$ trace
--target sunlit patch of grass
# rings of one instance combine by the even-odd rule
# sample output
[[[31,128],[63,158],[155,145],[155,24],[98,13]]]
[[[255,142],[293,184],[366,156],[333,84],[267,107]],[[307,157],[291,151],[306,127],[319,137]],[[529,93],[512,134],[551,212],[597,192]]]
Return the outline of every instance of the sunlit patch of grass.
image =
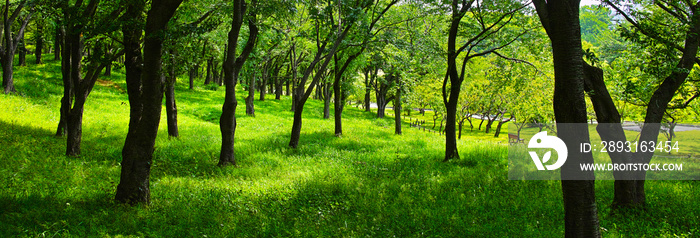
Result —
[[[298,149],[288,148],[291,125],[290,99],[256,101],[256,117],[245,116],[244,92],[239,91],[238,124],[236,135],[237,167],[220,168],[216,166],[221,142],[218,122],[224,90],[212,90],[198,83],[193,91],[183,84],[176,85],[181,138],[168,138],[163,110],[151,175],[152,205],[132,207],[114,203],[112,199],[119,179],[121,151],[128,126],[128,96],[114,85],[125,88],[122,70],[117,70],[101,80],[113,82],[96,86],[86,105],[83,133],[83,155],[78,158],[64,157],[65,139],[54,137],[62,92],[58,62],[50,61],[39,70],[33,66],[17,70],[16,81],[20,95],[0,95],[0,159],[0,237],[33,236],[222,237],[301,236],[438,237],[557,237],[563,235],[563,211],[559,181],[507,181],[507,145],[491,136],[466,136],[457,142],[461,159],[443,163],[444,140],[442,136],[405,126],[403,136],[394,135],[392,114],[388,113],[386,119],[376,119],[374,114],[347,107],[343,116],[344,135],[336,138],[333,133],[333,120],[322,120],[322,102],[310,100],[305,109],[301,141]],[[609,204],[612,199],[612,181],[600,181],[596,184],[602,226],[608,230],[603,234],[612,237],[673,236],[697,236],[698,210],[698,185],[690,181],[653,181],[647,183],[649,208],[639,214],[624,217],[610,213]]]

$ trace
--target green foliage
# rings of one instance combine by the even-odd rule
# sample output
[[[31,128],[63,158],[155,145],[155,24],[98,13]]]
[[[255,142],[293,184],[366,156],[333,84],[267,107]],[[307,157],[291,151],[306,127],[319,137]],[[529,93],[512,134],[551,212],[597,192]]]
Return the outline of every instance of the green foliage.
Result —
[[[61,82],[58,62],[50,61],[43,65],[22,68],[17,71],[17,88],[25,95],[0,95],[0,139],[3,143],[0,170],[0,237],[43,236],[124,236],[128,237],[221,236],[253,237],[266,236],[443,236],[561,236],[562,208],[559,183],[554,181],[507,181],[506,143],[497,141],[464,139],[459,143],[462,160],[442,164],[442,137],[415,129],[405,130],[403,136],[394,136],[391,119],[377,120],[374,115],[346,108],[345,137],[338,138],[331,135],[332,123],[321,119],[322,104],[309,100],[304,141],[296,151],[286,146],[292,113],[287,110],[290,98],[257,102],[258,116],[254,118],[240,116],[237,134],[238,168],[221,168],[216,166],[219,147],[218,116],[223,93],[197,89],[191,91],[177,84],[181,138],[168,139],[164,121],[160,128],[152,171],[152,205],[132,207],[113,203],[113,193],[119,178],[119,160],[128,123],[128,103],[122,72],[116,70],[111,78],[101,78],[86,106],[84,124],[83,155],[77,159],[63,156],[64,140],[53,136],[58,117]],[[612,181],[601,181],[597,183],[602,225],[609,236],[693,235],[697,233],[698,207],[692,203],[698,195],[696,183],[656,181],[648,183],[648,202],[655,205],[631,217],[612,214],[608,205],[612,197]]]

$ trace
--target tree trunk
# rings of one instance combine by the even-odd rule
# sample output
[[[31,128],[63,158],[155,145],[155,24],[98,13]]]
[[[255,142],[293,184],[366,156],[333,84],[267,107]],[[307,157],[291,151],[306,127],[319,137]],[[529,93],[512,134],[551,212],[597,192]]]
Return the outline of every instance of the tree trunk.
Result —
[[[454,86],[449,88],[450,92],[449,98],[446,102],[446,124],[445,128],[446,148],[445,157],[443,161],[448,161],[451,159],[460,159],[457,146],[456,127],[457,122],[456,121],[458,100],[460,91],[460,87]],[[460,85],[454,82],[453,81],[453,85]],[[441,126],[442,128],[442,121]]]
[[[256,86],[256,80],[254,74],[251,72],[247,72],[250,74],[246,75],[249,79],[248,80],[248,94],[246,98],[245,97],[246,109],[246,115],[255,117],[254,101]],[[265,89],[261,89],[261,91],[263,90]]]
[[[259,99],[260,101],[264,101],[265,99],[267,87],[268,87],[267,83],[268,79],[267,81],[268,75],[267,77],[268,72],[266,71],[268,71],[267,67],[264,67],[263,70],[261,77],[259,89]]]
[[[395,125],[395,134],[400,135],[402,134],[402,130],[401,111],[402,108],[401,103],[401,91],[400,86],[397,90],[394,102]]]
[[[4,93],[7,94],[11,93],[16,91],[14,87],[13,76],[13,68],[14,54],[6,54],[2,56],[3,79],[3,83]]]
[[[281,100],[282,90],[283,92],[283,86],[282,81],[279,76],[279,72],[281,68],[281,67],[282,66],[278,67],[273,76],[275,79],[275,100]]]
[[[285,81],[286,86],[285,95],[289,96],[290,94],[290,81],[289,79]]]
[[[35,47],[35,64],[39,65],[43,63],[42,58],[44,40],[43,37],[43,25],[41,24],[37,24],[36,40]]]
[[[342,128],[342,113],[344,105],[344,101],[342,97],[341,86],[342,75],[335,74],[335,81],[333,84],[334,109],[335,134],[335,136],[339,137],[343,135]]]
[[[371,90],[371,85],[372,81],[370,79],[371,70],[367,70],[367,72],[365,72],[365,89],[364,102],[365,112],[369,112],[371,111],[370,106],[371,108],[371,94],[370,96]]]
[[[214,60],[212,66],[212,75],[213,73],[212,83],[218,84],[218,83],[220,80],[219,74],[217,69],[218,69],[219,65],[218,67],[219,62],[216,60]],[[212,58],[214,58],[213,56]]]
[[[292,148],[297,148],[299,143],[302,124],[302,117],[303,107],[301,107],[294,111],[294,118],[292,128],[291,136],[289,146]]]
[[[222,114],[220,118],[220,129],[222,136],[222,144],[218,166],[236,165],[234,146],[235,138],[236,122],[235,111],[237,106],[237,102],[235,94],[235,88],[238,76],[243,65],[252,51],[256,41],[258,32],[258,28],[255,24],[255,15],[251,15],[252,19],[248,19],[249,37],[241,54],[236,58],[236,51],[238,43],[238,39],[246,10],[245,0],[234,0],[233,5],[233,11],[234,11],[231,30],[228,34],[227,58],[224,64],[224,82],[226,89],[224,104],[222,108]]]
[[[170,79],[166,80],[165,96],[166,108],[166,113],[169,137],[179,137],[179,133],[177,121],[177,107],[175,97],[175,93],[174,86],[176,78],[172,74]]]
[[[597,131],[603,141],[626,141],[626,137],[622,128],[620,115],[607,89],[603,80],[603,71],[584,62],[585,78],[584,90],[587,91],[595,111],[598,122]],[[637,181],[633,180],[634,173],[629,171],[612,171],[615,178],[614,193],[612,207],[616,209],[622,207],[634,207],[641,205],[637,197],[636,188]],[[631,153],[615,153],[609,152],[612,163],[627,163],[632,161]]]
[[[79,96],[75,98],[75,105],[69,111],[67,118],[67,139],[66,156],[77,156],[81,154],[82,123],[84,104],[84,99]]]
[[[326,45],[330,39],[331,35],[326,36],[326,40],[316,54],[314,59],[305,71],[299,85],[295,85],[294,92],[298,99],[293,99],[295,107],[292,131],[289,146],[293,148],[297,148],[299,143],[301,127],[302,115],[303,108],[305,103],[321,79],[329,64],[332,57],[336,53],[341,42],[345,37],[351,28],[353,24],[349,23],[344,29],[335,39],[332,46],[328,51],[325,59],[316,72],[308,89],[305,90],[306,82],[316,66],[316,65],[322,58]]]
[[[205,80],[204,85],[207,85],[211,83],[213,78],[212,74],[213,68],[213,57],[212,57],[207,60],[206,72],[206,76]]]
[[[13,73],[14,55],[17,49],[16,42],[19,42],[19,37],[24,37],[24,32],[31,16],[31,11],[22,21],[18,32],[16,38],[12,38],[12,26],[16,17],[25,5],[27,1],[21,1],[10,17],[10,0],[5,0],[3,28],[4,44],[0,44],[0,57],[2,57],[1,63],[3,70],[3,89],[5,94],[16,92],[13,80]]]
[[[219,78],[218,85],[221,86],[223,85],[224,77],[225,77],[224,72],[224,65],[226,61],[227,57],[228,48],[228,44],[225,44],[225,49],[223,53],[223,58],[220,71],[219,74]]]
[[[578,144],[590,142],[588,133],[586,108],[584,94],[584,75],[579,18],[579,0],[561,1],[552,1],[536,0],[534,4],[541,21],[551,41],[553,56],[555,76],[555,84],[553,104],[559,138],[565,142],[568,148],[575,148]],[[577,150],[569,150],[567,161],[561,169],[562,187],[565,215],[565,237],[601,237],[597,213],[597,207],[595,199],[595,178],[592,171],[581,171],[578,165],[582,163],[594,163],[591,153],[582,153]]]
[[[459,133],[458,134],[458,139],[462,139],[461,138],[464,122],[463,118],[462,120],[459,121],[458,126]]]
[[[60,115],[60,119],[57,128],[56,136],[62,136],[66,133],[68,110],[69,110],[73,95],[72,87],[70,77],[70,67],[66,67],[70,64],[70,51],[69,47],[60,47],[61,51],[60,53],[62,56],[61,68],[63,84],[64,85],[63,96],[61,100]],[[65,42],[65,26],[59,26],[57,36],[62,37],[55,41]],[[57,58],[61,60],[61,55]],[[64,45],[64,43],[60,43],[60,45]]]
[[[480,121],[478,130],[481,130],[482,128],[482,126],[485,120],[484,119],[483,115],[480,115],[480,117],[481,123]],[[491,112],[486,112],[489,113]]]
[[[497,112],[495,116],[492,119],[489,114],[488,119],[488,123],[486,124],[485,133],[489,133],[492,126],[496,119],[497,120],[502,114],[499,112]]]
[[[26,58],[27,50],[24,37],[24,34],[22,34],[20,38],[18,50],[19,50],[18,59],[18,66],[26,66]]]
[[[81,65],[83,49],[83,42],[80,30],[83,28],[80,26],[74,26],[67,29],[72,34],[67,34],[66,39],[66,47],[67,53],[64,57],[62,68],[67,70],[68,79],[63,80],[70,82],[64,86],[64,92],[69,91],[71,95],[65,109],[67,143],[66,152],[66,156],[77,156],[81,154],[80,146],[82,131],[82,126],[83,105],[85,100],[78,90],[81,86]]]
[[[143,72],[137,63],[141,60],[140,52],[137,47],[141,33],[139,28],[130,24],[124,26],[124,42],[127,54],[127,71],[136,70],[127,74],[127,88],[141,90],[129,91],[132,114],[135,109],[141,109],[137,115],[130,114],[139,118],[131,118],[129,129],[122,152],[122,157],[120,181],[116,191],[115,200],[131,204],[142,203],[150,204],[150,191],[149,184],[150,170],[161,113],[163,93],[162,54],[163,40],[161,36],[168,23],[183,0],[165,0],[152,3],[146,19],[143,53]],[[140,16],[145,6],[145,1],[131,1],[123,18],[141,20]],[[128,76],[140,76],[140,80],[135,78],[128,78]],[[132,92],[141,96],[132,98]],[[131,101],[135,98],[139,101]],[[140,83],[135,85],[134,81]]]
[[[60,60],[62,50],[63,40],[65,32],[60,28],[62,27],[57,27],[55,35],[54,44],[54,60]],[[62,25],[61,22],[58,22],[58,26]]]
[[[324,104],[324,114],[323,118],[325,119],[329,119],[330,117],[330,108],[331,96],[333,95],[333,91],[331,91],[329,85],[326,83],[325,83],[318,88],[321,88],[322,89],[322,93]]]
[[[500,121],[497,126],[496,131],[494,135],[495,138],[499,137],[502,127],[504,124],[514,119],[513,118],[512,115],[509,119],[503,120]]]
[[[192,68],[188,70],[189,84],[189,88],[191,91],[194,87],[194,81],[196,77],[196,72],[194,68]]]

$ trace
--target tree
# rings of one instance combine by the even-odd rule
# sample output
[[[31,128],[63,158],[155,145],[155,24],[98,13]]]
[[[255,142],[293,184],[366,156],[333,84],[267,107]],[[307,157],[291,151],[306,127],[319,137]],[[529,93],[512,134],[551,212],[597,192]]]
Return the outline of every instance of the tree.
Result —
[[[639,42],[647,46],[662,46],[658,47],[650,47],[662,61],[648,69],[647,73],[656,78],[656,82],[651,83],[655,89],[648,90],[651,94],[644,100],[646,109],[644,117],[644,126],[641,132],[639,141],[657,141],[659,136],[660,128],[668,109],[681,108],[687,107],[697,96],[689,95],[680,101],[676,97],[686,83],[693,68],[700,60],[697,56],[700,43],[700,7],[698,3],[683,1],[660,1],[649,4],[639,1],[616,1],[604,0],[605,4],[611,7],[629,23],[634,31],[623,29],[622,35],[634,41]],[[614,206],[642,206],[646,204],[645,185],[646,170],[616,175]],[[599,121],[607,116],[610,121],[619,121],[619,113],[609,95],[600,95],[597,102],[600,106],[595,110]],[[636,163],[649,164],[654,153],[638,151],[634,155],[624,154],[617,158],[611,155],[614,163],[630,161],[634,157]],[[590,68],[595,81],[591,81],[592,89],[604,89],[605,85],[602,79],[602,72],[598,69]],[[617,139],[625,139],[624,134],[618,127],[613,130],[599,130],[601,137],[607,136]],[[621,4],[639,4],[639,8],[621,9]],[[659,22],[666,22],[669,24],[656,24]],[[599,76],[601,80],[595,80]]]
[[[39,65],[43,63],[42,58],[43,49],[44,41],[44,24],[46,23],[41,20],[36,20],[38,21],[35,21],[36,26],[35,41],[35,64]]]
[[[470,59],[494,53],[514,42],[527,31],[517,33],[501,35],[512,29],[507,27],[525,6],[517,2],[503,1],[484,2],[471,0],[465,1],[452,0],[450,6],[451,14],[450,25],[448,33],[447,56],[447,72],[443,81],[442,94],[446,110],[446,149],[444,161],[459,157],[456,139],[456,121],[457,107],[462,83],[465,79],[465,70]],[[468,32],[464,33],[459,29],[463,18],[468,15],[473,19],[469,23],[473,26]],[[460,73],[456,60],[465,52]],[[458,47],[458,36],[467,34],[467,39],[459,42],[466,42]]]
[[[85,5],[79,1],[70,6],[67,2],[58,3],[63,12],[65,26],[63,26],[65,38],[62,54],[62,72],[64,88],[61,109],[61,116],[67,136],[66,155],[71,156],[77,156],[81,154],[82,124],[84,105],[100,73],[112,60],[121,55],[123,51],[115,52],[116,49],[111,48],[103,52],[106,39],[101,39],[100,35],[109,33],[102,30],[88,29],[90,24],[101,26],[106,24],[105,19],[114,19],[121,13],[121,9],[117,8],[100,19],[95,17],[100,0],[91,0]],[[88,57],[89,64],[85,77],[82,76],[82,68],[85,43],[85,33],[89,33],[89,39],[94,50],[93,54]],[[112,31],[113,28],[105,27],[106,31]],[[59,121],[59,127],[63,126]]]
[[[368,23],[370,24],[358,26],[360,37],[359,49],[355,49],[355,51],[351,51],[351,49],[356,47],[350,47],[342,50],[343,54],[334,55],[334,69],[333,79],[334,111],[335,133],[336,136],[342,136],[342,113],[348,93],[342,91],[342,86],[344,83],[342,80],[345,73],[348,69],[352,68],[351,65],[368,47],[370,40],[389,26],[396,23],[391,23],[386,26],[376,27],[379,20],[388,12],[390,8],[398,2],[398,0],[391,0],[386,3],[386,6],[380,6],[381,1],[377,1],[375,7],[366,6],[364,17],[370,21],[360,21],[360,23],[370,22]],[[349,16],[358,18],[361,16],[355,16],[351,15]],[[358,13],[350,13],[354,14]]]
[[[256,82],[256,73],[252,66],[245,70],[244,69],[244,74],[247,79],[245,82],[247,84],[246,86],[248,93],[245,99],[246,111],[246,115],[254,117],[255,116],[254,101],[255,95],[255,91],[257,87]],[[264,91],[264,88],[259,89]]]
[[[0,46],[0,63],[2,64],[3,78],[2,86],[5,94],[8,94],[15,91],[13,77],[13,66],[15,53],[19,46],[19,42],[22,37],[32,15],[31,11],[25,15],[20,24],[17,34],[13,38],[12,26],[24,8],[27,4],[26,0],[20,1],[10,15],[11,10],[11,5],[9,0],[5,1],[3,20],[3,28],[1,32],[3,37],[2,39],[3,43]]]
[[[555,77],[554,96],[554,111],[557,123],[558,137],[564,141],[569,148],[575,148],[575,145],[589,142],[588,130],[586,122],[586,108],[584,94],[584,72],[583,51],[581,47],[581,37],[579,21],[579,0],[548,1],[542,0],[535,0],[534,5],[541,22],[551,42]],[[566,163],[561,169],[561,181],[565,214],[565,237],[601,237],[600,233],[595,196],[595,179],[592,171],[581,171],[578,167],[579,163],[593,163],[593,159],[591,154],[580,153],[575,150],[570,150]]]
[[[140,26],[142,12],[145,7],[145,0],[133,0],[126,3],[126,11],[122,18],[127,22],[122,28],[126,53],[127,87],[131,111],[129,129],[122,152],[122,156],[120,182],[116,190],[115,201],[133,204],[140,203],[150,204],[150,194],[149,181],[152,156],[160,120],[163,94],[162,54],[164,33],[170,20],[183,0],[152,0],[151,5],[146,17],[146,21],[143,34]],[[139,49],[139,40],[142,33],[144,37],[143,55]],[[138,64],[142,60],[142,66]]]
[[[294,118],[289,146],[297,149],[301,131],[303,107],[309,97],[313,92],[314,87],[319,83],[331,60],[357,19],[356,17],[348,17],[348,19],[335,21],[333,15],[333,4],[330,0],[322,11],[316,8],[318,6],[311,6],[311,14],[315,21],[316,53],[313,59],[304,71],[303,75],[295,85],[293,98]],[[344,6],[356,11],[364,9],[371,4],[366,4],[359,6]],[[322,29],[321,21],[332,23],[326,29]],[[306,84],[311,75],[315,70],[315,73],[307,89]],[[321,35],[322,30],[327,30],[326,36],[322,40]],[[330,45],[330,48],[326,48]]]
[[[222,144],[218,166],[236,165],[234,147],[236,124],[235,112],[237,104],[235,96],[235,89],[239,74],[246,60],[254,48],[258,33],[258,28],[256,24],[256,18],[255,11],[251,11],[246,20],[245,18],[247,7],[245,0],[233,0],[233,14],[232,18],[231,29],[228,35],[228,42],[227,57],[224,63],[224,83],[226,87],[225,98],[220,119],[220,129],[222,136]],[[248,22],[249,35],[246,43],[240,55],[236,56],[239,37],[244,20]],[[252,6],[257,3],[254,0]]]

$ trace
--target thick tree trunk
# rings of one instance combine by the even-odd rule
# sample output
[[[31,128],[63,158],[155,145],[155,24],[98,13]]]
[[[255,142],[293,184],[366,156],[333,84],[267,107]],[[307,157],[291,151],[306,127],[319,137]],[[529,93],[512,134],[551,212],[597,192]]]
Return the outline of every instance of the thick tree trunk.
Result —
[[[13,68],[14,54],[7,54],[3,56],[2,57],[3,79],[3,85],[4,93],[7,94],[11,93],[16,91],[14,87],[13,76]]]
[[[551,40],[555,73],[554,106],[558,137],[564,141],[568,148],[576,148],[576,145],[589,142],[586,108],[584,94],[584,68],[583,64],[579,18],[579,0],[561,1],[552,1],[536,0],[534,5],[545,29]],[[591,153],[582,153],[577,150],[569,150],[567,161],[561,169],[562,187],[565,215],[565,237],[601,237],[600,233],[595,196],[595,178],[592,171],[580,171],[579,163],[594,163]]]
[[[80,77],[80,58],[75,58],[81,56],[80,50],[82,50],[80,36],[74,34],[66,35],[66,43],[64,47],[63,58],[61,65],[63,80],[63,98],[61,101],[61,118],[64,120],[58,124],[60,131],[62,126],[66,134],[66,156],[76,156],[80,154],[80,144],[82,132],[82,123],[83,105],[77,103],[82,100],[75,96],[76,89],[79,85],[79,81],[73,77]],[[71,108],[74,100],[76,101],[75,109]],[[77,64],[73,62],[78,60]]]
[[[385,116],[385,109],[387,104],[386,100],[385,95],[379,94],[376,95],[377,113],[377,118],[384,118]]]
[[[67,118],[67,138],[66,156],[77,156],[81,154],[82,123],[84,104],[85,100],[81,97],[76,97],[76,102],[72,109],[70,109]]]
[[[69,83],[64,85],[64,90],[69,92],[69,99],[64,109],[67,140],[66,143],[66,156],[77,156],[81,153],[80,148],[82,129],[82,120],[84,103],[87,95],[81,93],[84,82],[81,75],[83,50],[82,27],[79,23],[74,23],[68,27],[66,32],[72,32],[66,35],[66,50],[62,67],[65,71],[64,77],[67,76],[63,81]],[[79,16],[72,16],[71,18]]]
[[[136,120],[135,124],[130,124],[129,129],[122,152],[122,166],[120,180],[115,197],[117,201],[133,204],[150,202],[150,189],[149,184],[150,170],[161,113],[163,93],[162,54],[163,39],[160,37],[182,0],[165,0],[152,3],[146,19],[143,53],[143,70],[141,74],[140,85],[131,85],[131,89],[140,87],[140,91],[129,91],[130,103],[134,103],[130,94],[141,94],[136,103],[140,103],[141,112],[139,118],[131,118],[132,121]],[[134,64],[140,60],[140,53],[132,47],[138,44],[138,38],[133,38],[141,35],[141,31],[133,26],[125,26],[125,43],[127,50],[127,65],[138,66]],[[145,3],[141,1],[132,1],[128,7],[124,17],[130,19],[139,19]],[[127,84],[136,80],[133,78],[127,79]],[[136,72],[132,72],[126,74],[134,77]],[[132,113],[135,105],[131,104]]]

